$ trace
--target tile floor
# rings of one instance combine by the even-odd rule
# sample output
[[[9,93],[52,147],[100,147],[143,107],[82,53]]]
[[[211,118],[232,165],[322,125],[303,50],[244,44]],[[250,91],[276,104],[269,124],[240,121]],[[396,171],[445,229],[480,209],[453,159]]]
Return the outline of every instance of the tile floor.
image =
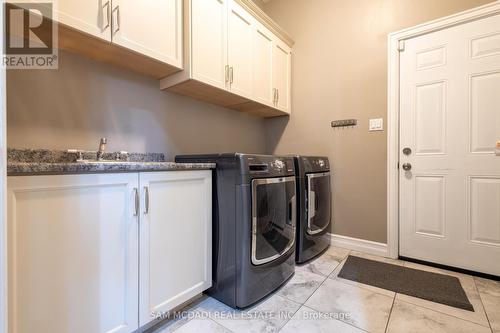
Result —
[[[232,309],[210,297],[204,296],[194,302],[181,311],[181,316],[166,322],[153,332],[158,333],[196,333],[200,332],[235,333],[246,332],[250,333],[273,332],[299,333],[328,332],[426,332],[475,333],[486,332],[500,333],[500,282],[480,278],[407,262],[378,257],[344,249],[332,247],[320,257],[305,265],[297,266],[295,274],[284,286],[258,304],[243,311]],[[424,270],[448,274],[458,277],[475,310],[471,312],[396,293],[382,289],[339,278],[338,274],[348,254]]]

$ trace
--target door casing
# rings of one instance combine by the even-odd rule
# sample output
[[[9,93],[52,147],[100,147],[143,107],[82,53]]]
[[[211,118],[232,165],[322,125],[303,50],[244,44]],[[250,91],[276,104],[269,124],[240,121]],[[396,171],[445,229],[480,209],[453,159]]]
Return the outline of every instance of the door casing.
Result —
[[[454,26],[478,20],[493,15],[500,14],[500,1],[496,1],[491,3],[429,22],[392,33],[388,35],[388,85],[387,140],[388,147],[387,172],[387,243],[388,252],[386,256],[397,259],[399,255],[399,225],[400,221],[399,214],[399,141],[400,85],[400,65],[399,61],[400,49],[404,48],[404,40],[423,35]]]

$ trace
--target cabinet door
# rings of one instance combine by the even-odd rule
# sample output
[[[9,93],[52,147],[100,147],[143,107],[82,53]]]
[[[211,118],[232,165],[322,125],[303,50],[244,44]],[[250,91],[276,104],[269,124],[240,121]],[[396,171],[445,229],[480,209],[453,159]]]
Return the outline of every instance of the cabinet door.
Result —
[[[191,18],[191,68],[193,78],[197,80],[222,89],[227,89],[227,78],[226,74],[227,56],[227,0],[191,0],[190,14]]]
[[[132,332],[138,328],[138,221],[134,214],[134,190],[138,185],[138,174],[105,174],[101,175],[81,175],[8,177],[8,188],[9,332],[16,333],[49,332],[54,333],[81,333],[96,332],[121,333]]]
[[[291,79],[291,51],[288,46],[280,41],[275,41],[273,52],[273,73],[274,87],[276,90],[275,105],[278,109],[286,112],[290,112],[290,101]]]
[[[272,68],[273,64],[273,34],[266,28],[262,24],[258,24],[254,30],[253,51],[253,71],[254,75],[253,86],[253,99],[259,102],[270,106],[274,106],[273,85],[273,72]]]
[[[177,67],[182,68],[182,0],[112,0],[112,42],[160,61]]]
[[[140,233],[140,326],[145,325],[160,315],[183,303],[207,289],[211,286],[211,207],[211,171],[183,171],[148,173],[140,173],[140,183],[142,194]]]
[[[55,14],[57,21],[71,27],[107,41],[111,41],[111,0],[92,0],[88,1],[76,0],[63,0],[57,2],[57,11]]]
[[[247,98],[253,98],[253,32],[256,20],[245,10],[233,0],[229,1],[228,20],[228,63],[230,67],[230,72],[229,76],[231,92]]]

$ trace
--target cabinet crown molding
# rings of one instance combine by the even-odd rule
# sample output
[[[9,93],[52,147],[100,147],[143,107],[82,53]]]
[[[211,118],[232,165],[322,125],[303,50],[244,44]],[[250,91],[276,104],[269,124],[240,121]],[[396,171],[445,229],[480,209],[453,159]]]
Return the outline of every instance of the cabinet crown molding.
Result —
[[[295,42],[289,34],[285,31],[273,20],[259,7],[251,0],[234,0],[243,7],[257,19],[261,23],[278,37],[286,44],[291,48]]]

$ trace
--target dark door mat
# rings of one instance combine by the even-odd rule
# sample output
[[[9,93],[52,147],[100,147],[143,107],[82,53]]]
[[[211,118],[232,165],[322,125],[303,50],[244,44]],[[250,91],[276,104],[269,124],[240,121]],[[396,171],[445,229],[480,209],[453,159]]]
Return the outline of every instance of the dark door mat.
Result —
[[[472,305],[469,301],[462,287],[458,278],[452,276],[424,271],[400,266],[353,256],[348,256],[346,261],[338,276],[342,278],[377,287],[403,294],[439,303],[470,311],[475,311]]]

